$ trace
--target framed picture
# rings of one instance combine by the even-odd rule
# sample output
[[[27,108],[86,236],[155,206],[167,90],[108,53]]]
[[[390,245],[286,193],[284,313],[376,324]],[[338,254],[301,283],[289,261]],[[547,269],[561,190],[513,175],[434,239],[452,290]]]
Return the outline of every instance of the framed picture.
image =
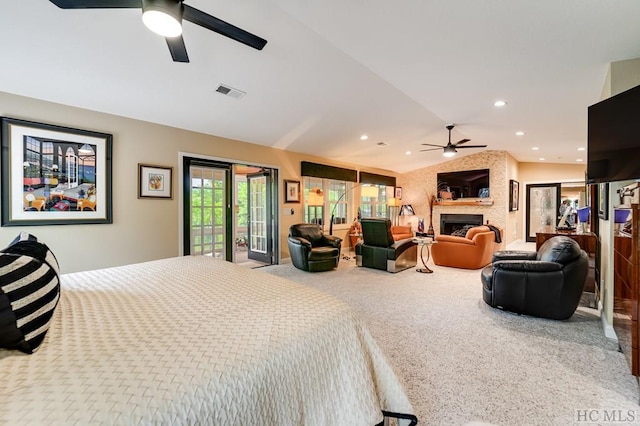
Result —
[[[395,187],[394,198],[401,199],[402,199],[402,187]]]
[[[289,180],[285,180],[285,203],[300,203],[300,181]]]
[[[0,117],[1,139],[1,177],[2,204],[1,221],[3,226],[112,223],[112,135],[108,134],[4,117]]]
[[[149,198],[172,199],[172,167],[165,167],[138,163],[138,178],[139,182],[138,191],[138,198]]]
[[[599,183],[598,186],[599,213],[599,218],[604,220],[608,220],[609,200],[609,183]]]
[[[510,194],[509,197],[509,211],[517,211],[519,208],[519,182],[514,180],[510,180],[509,185]]]

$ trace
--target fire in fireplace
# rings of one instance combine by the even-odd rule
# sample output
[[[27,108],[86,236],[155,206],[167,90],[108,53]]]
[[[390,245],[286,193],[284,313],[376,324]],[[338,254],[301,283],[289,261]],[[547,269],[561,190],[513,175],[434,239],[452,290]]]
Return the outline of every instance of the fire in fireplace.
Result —
[[[483,214],[440,214],[440,233],[443,234],[450,235],[454,232],[462,228],[466,225],[470,225],[477,226],[483,224]]]

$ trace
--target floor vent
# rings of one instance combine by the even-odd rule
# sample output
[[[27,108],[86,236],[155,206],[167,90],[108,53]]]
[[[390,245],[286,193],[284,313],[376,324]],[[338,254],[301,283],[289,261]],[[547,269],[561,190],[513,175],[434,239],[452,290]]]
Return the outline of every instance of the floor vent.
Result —
[[[232,87],[225,85],[221,84],[216,88],[216,92],[229,96],[233,98],[238,99],[242,98],[242,97],[247,93],[240,90],[232,88]]]

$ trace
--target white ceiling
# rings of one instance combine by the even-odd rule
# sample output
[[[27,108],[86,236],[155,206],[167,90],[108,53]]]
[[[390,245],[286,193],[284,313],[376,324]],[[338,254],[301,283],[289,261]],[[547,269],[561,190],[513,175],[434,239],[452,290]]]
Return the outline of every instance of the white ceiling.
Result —
[[[263,51],[253,49],[185,21],[184,36],[191,63],[173,63],[164,40],[143,27],[139,9],[61,10],[47,0],[20,0],[0,4],[0,38],[3,42],[0,70],[0,91],[8,92],[273,147],[318,155],[339,161],[403,172],[444,161],[440,151],[419,152],[423,143],[446,144],[446,124],[455,123],[452,141],[470,137],[468,145],[487,144],[489,150],[507,150],[519,161],[574,163],[587,154],[576,149],[586,146],[587,107],[599,100],[610,62],[640,57],[640,0],[409,0],[311,1],[289,0],[188,0],[184,2],[269,40]],[[214,92],[220,82],[248,93],[238,100]],[[501,110],[491,106],[497,98],[509,101]],[[458,156],[476,153],[479,149],[459,150]],[[515,137],[516,130],[526,131],[525,136]],[[359,139],[363,133],[370,135],[366,142]]]

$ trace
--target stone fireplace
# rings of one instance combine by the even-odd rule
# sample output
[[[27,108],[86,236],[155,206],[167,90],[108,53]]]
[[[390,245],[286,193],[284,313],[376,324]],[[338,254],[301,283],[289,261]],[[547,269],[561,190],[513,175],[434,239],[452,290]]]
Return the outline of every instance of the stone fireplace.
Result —
[[[466,225],[473,225],[475,226],[483,224],[483,214],[440,214],[440,233],[443,234],[450,235],[454,232],[462,228]]]

